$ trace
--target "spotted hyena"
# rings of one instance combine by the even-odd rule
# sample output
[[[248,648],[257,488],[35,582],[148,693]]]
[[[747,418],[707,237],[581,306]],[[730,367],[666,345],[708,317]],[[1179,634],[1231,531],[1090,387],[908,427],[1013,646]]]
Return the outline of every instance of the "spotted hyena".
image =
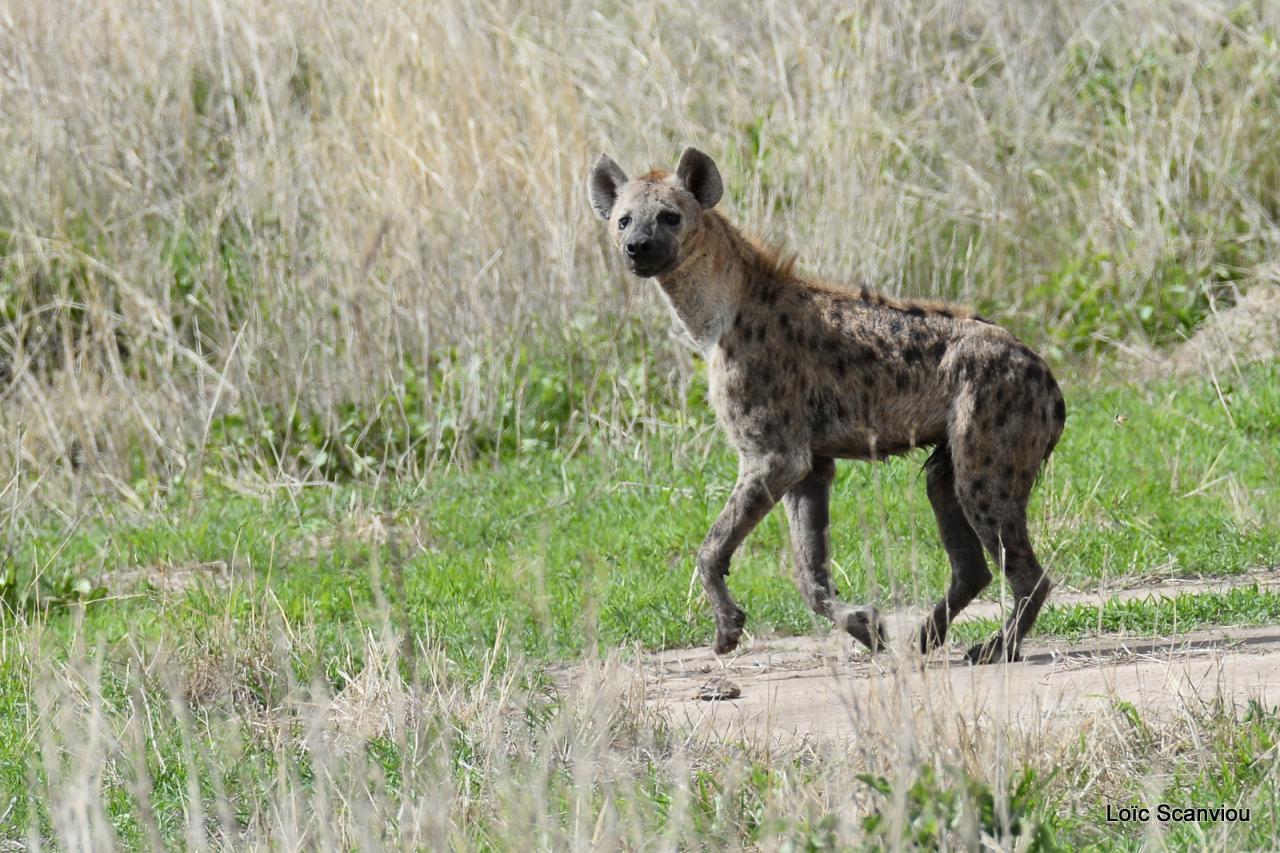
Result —
[[[829,499],[836,458],[878,460],[922,447],[934,447],[925,464],[927,492],[952,569],[951,587],[921,628],[919,644],[925,654],[945,638],[950,620],[992,580],[983,548],[1006,573],[1014,598],[1013,612],[1002,631],[968,651],[970,661],[1018,660],[1020,644],[1049,594],[1052,585],[1033,552],[1026,520],[1028,498],[1038,472],[1059,439],[1065,419],[1064,397],[1044,361],[1009,332],[965,308],[940,303],[898,299],[865,288],[839,287],[795,272],[793,261],[743,236],[716,208],[723,181],[709,156],[689,147],[674,173],[656,170],[630,180],[609,156],[601,156],[587,182],[592,207],[605,222],[629,272],[655,278],[675,314],[707,359],[711,403],[740,460],[737,484],[698,552],[697,567],[716,620],[715,652],[727,653],[738,645],[746,617],[726,585],[731,555],[779,499],[787,509],[799,587],[810,607],[875,651],[886,639],[875,608],[839,602],[829,573]]]

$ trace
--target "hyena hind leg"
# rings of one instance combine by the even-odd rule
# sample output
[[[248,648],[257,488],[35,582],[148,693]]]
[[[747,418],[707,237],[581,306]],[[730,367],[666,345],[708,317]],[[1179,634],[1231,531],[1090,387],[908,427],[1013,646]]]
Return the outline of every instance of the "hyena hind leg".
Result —
[[[1025,516],[1025,500],[1010,509],[1009,515],[1002,519],[977,509],[966,511],[976,532],[993,559],[1002,567],[1012,593],[1012,611],[1002,629],[988,640],[971,648],[965,656],[971,663],[982,664],[1003,660],[1013,662],[1021,659],[1021,642],[1036,620],[1052,588],[1052,582],[1041,566],[1032,549]]]
[[[945,597],[938,602],[920,630],[919,646],[922,654],[927,654],[943,642],[953,619],[990,583],[992,576],[988,568],[981,541],[966,517],[955,490],[955,473],[949,445],[944,441],[936,447],[925,464],[928,497],[935,515],[941,540],[951,565],[951,582]]]
[[[1027,522],[1027,507],[1036,476],[1061,432],[1061,411],[1054,406],[1054,397],[1042,387],[1048,374],[1035,364],[1027,368],[1027,375],[1039,374],[1040,385],[1032,387],[1025,383],[985,388],[981,406],[974,405],[971,417],[959,418],[951,432],[955,492],[968,522],[990,556],[1003,571],[1013,596],[1013,610],[1001,631],[968,651],[967,658],[974,663],[1019,660],[1022,640],[1033,625],[1053,586],[1032,549]],[[1003,404],[999,396],[1006,391]]]
[[[830,574],[829,503],[835,468],[834,461],[827,457],[816,457],[809,474],[787,492],[783,499],[791,534],[796,583],[810,608],[817,614],[830,620],[873,652],[887,647],[887,638],[877,610],[872,606],[857,607],[838,600]]]

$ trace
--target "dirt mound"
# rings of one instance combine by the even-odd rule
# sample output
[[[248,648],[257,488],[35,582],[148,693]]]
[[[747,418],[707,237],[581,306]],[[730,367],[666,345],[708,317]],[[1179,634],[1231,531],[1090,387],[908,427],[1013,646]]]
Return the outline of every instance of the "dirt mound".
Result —
[[[132,567],[106,573],[100,582],[110,595],[115,596],[132,594],[150,588],[163,593],[182,594],[192,588],[202,585],[225,588],[231,584],[232,571],[224,560],[205,562],[194,562],[174,564],[166,563]]]
[[[1241,297],[1237,304],[1213,315],[1185,342],[1174,350],[1163,361],[1164,367],[1180,375],[1200,375],[1221,373],[1247,363],[1274,360],[1280,353],[1280,284],[1257,284]]]

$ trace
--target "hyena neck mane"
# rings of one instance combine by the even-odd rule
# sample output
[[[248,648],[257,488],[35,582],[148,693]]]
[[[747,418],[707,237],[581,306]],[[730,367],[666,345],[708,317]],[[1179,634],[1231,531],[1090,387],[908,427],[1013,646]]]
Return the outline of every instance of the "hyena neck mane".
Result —
[[[747,238],[717,210],[703,212],[699,229],[690,239],[684,258],[676,268],[658,277],[658,282],[670,306],[699,349],[706,353],[712,350],[729,327],[743,301],[758,295],[762,289],[785,287],[794,280],[793,258],[782,258],[776,251]]]
[[[973,320],[988,326],[991,322],[967,306],[935,300],[899,298],[864,286],[838,285],[822,279],[806,277],[795,272],[795,257],[746,237],[717,210],[705,211],[699,232],[691,236],[684,258],[675,269],[657,278],[668,303],[699,349],[706,355],[714,349],[743,306],[754,302],[768,310],[779,304],[794,303],[787,292],[804,291],[807,297],[855,299],[867,310],[900,312],[919,317],[929,316],[960,320]]]

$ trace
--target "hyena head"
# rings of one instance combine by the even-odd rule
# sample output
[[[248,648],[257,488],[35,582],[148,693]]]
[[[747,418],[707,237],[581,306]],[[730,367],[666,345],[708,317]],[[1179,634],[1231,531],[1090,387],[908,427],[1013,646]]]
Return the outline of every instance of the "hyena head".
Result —
[[[609,156],[603,155],[592,170],[588,183],[590,202],[596,213],[610,225],[614,242],[630,272],[640,277],[658,276],[677,268],[696,244],[703,213],[719,201],[723,188],[718,169],[710,157],[691,146],[683,152],[675,173],[658,170],[631,180]]]

